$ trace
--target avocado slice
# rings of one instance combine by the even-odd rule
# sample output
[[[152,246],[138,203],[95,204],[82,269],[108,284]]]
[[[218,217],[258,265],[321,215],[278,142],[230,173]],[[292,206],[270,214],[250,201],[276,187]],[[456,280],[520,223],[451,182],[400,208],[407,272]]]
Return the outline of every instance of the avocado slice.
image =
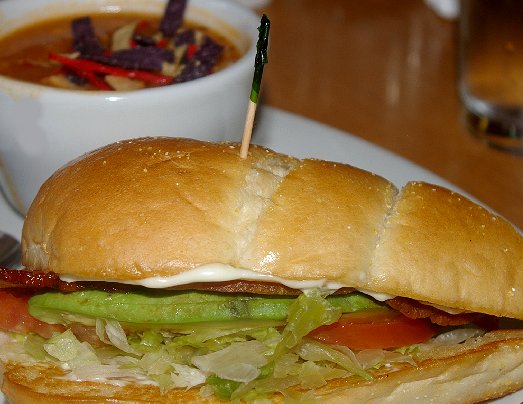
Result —
[[[232,322],[235,327],[246,322],[282,324],[285,320],[290,306],[297,297],[213,293],[190,291],[149,291],[141,293],[133,292],[108,292],[97,290],[88,290],[69,293],[51,292],[36,295],[29,300],[29,311],[32,316],[42,321],[53,324],[65,324],[75,322],[93,325],[96,318],[116,320],[124,324],[163,327],[191,324]],[[334,306],[341,308],[343,313],[384,307],[362,293],[356,293],[328,296],[327,300]]]

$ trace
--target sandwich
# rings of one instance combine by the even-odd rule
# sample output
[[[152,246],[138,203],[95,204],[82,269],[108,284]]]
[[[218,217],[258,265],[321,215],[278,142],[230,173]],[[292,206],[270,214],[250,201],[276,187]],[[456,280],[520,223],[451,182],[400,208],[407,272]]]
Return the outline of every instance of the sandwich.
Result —
[[[523,388],[523,334],[518,321],[523,319],[523,236],[511,223],[453,191],[423,182],[411,182],[399,189],[385,178],[349,165],[313,159],[297,159],[253,144],[246,159],[239,158],[239,144],[159,137],[121,141],[93,151],[62,167],[43,184],[28,212],[22,231],[23,270],[0,269],[0,297],[4,303],[0,321],[0,360],[3,366],[3,392],[11,403],[98,403],[253,402],[258,400],[320,402],[477,402],[500,397]]]

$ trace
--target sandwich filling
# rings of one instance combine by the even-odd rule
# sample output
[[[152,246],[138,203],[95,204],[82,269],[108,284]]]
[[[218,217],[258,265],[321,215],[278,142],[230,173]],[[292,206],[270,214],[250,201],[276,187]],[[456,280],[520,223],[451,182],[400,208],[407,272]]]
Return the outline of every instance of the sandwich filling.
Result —
[[[455,343],[484,332],[476,323],[463,327],[444,327],[433,324],[428,318],[411,318],[366,294],[346,288],[334,293],[320,288],[309,288],[278,295],[240,292],[226,293],[219,291],[221,287],[230,288],[235,282],[217,282],[208,284],[209,290],[179,290],[153,289],[135,285],[119,290],[109,288],[110,283],[89,281],[90,288],[81,288],[78,281],[67,283],[69,291],[51,290],[49,286],[37,289],[35,280],[31,287],[5,288],[0,291],[1,298],[7,307],[0,319],[0,328],[10,331],[11,339],[4,342],[3,356],[22,351],[31,360],[54,362],[63,372],[62,378],[73,380],[96,380],[119,385],[131,382],[158,385],[162,391],[199,386],[202,397],[216,396],[223,399],[244,399],[250,401],[280,392],[289,397],[305,394],[326,384],[330,379],[345,378],[372,379],[374,371],[386,369],[391,372],[406,366],[416,366],[416,353],[429,343]],[[253,281],[259,291],[271,285]],[[7,280],[10,270],[2,270],[2,276]]]

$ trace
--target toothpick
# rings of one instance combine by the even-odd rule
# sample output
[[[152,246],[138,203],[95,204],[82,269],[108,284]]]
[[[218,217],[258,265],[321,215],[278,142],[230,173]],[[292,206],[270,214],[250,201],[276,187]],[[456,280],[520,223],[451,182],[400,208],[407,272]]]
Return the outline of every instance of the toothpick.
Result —
[[[264,14],[261,19],[260,25],[258,29],[259,35],[257,45],[257,50],[255,58],[255,67],[248,107],[240,151],[240,157],[244,160],[247,156],[252,134],[254,119],[256,111],[258,98],[259,96],[264,65],[268,62],[267,50],[268,44],[270,25],[270,21],[266,15]]]
[[[240,151],[240,157],[244,160],[247,156],[252,134],[253,127],[255,114],[256,113],[257,103],[249,100],[247,111],[246,119],[243,133],[241,146]]]

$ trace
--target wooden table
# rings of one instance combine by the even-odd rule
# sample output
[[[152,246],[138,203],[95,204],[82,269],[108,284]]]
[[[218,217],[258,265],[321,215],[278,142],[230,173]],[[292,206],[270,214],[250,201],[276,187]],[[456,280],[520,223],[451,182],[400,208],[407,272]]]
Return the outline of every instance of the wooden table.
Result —
[[[262,94],[264,103],[314,119],[368,140],[413,161],[446,179],[485,203],[523,230],[523,156],[515,156],[489,147],[468,133],[462,122],[462,112],[456,88],[455,40],[456,23],[439,17],[420,0],[391,1],[385,0],[272,0],[271,4],[257,11],[267,13],[271,20],[269,64],[265,68]]]

